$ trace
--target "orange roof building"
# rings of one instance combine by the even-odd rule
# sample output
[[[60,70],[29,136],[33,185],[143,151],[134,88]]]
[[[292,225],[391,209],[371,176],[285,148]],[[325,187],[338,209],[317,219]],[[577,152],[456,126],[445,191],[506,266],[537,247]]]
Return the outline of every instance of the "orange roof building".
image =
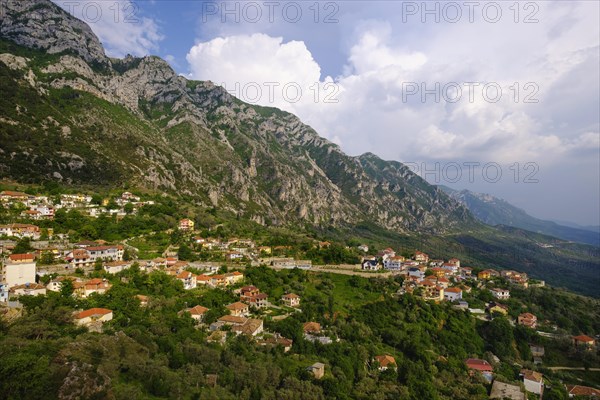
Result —
[[[389,355],[380,355],[375,357],[375,360],[378,362],[379,366],[379,370],[383,371],[389,368],[394,368],[396,367],[396,363],[395,358]]]

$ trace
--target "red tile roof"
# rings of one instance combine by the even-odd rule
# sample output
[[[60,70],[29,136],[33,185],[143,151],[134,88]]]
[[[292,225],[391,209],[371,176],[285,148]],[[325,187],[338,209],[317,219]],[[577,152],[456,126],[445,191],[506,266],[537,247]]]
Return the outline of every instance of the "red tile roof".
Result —
[[[530,313],[523,313],[519,315],[518,318],[527,319],[537,319],[536,316]]]
[[[21,192],[13,191],[4,191],[0,193],[0,195],[6,196],[17,197],[29,197],[29,194]]]
[[[542,374],[538,372],[525,369],[521,370],[521,374],[523,374],[525,380],[526,379],[532,381],[538,382],[542,382],[543,378],[543,374]]]
[[[248,306],[245,304],[240,302],[236,302],[226,306],[227,309],[232,310],[239,310],[248,309]]]
[[[395,358],[389,355],[381,355],[375,357],[376,361],[378,362],[381,367],[386,367],[391,364],[395,365],[396,363]]]
[[[226,315],[221,317],[218,320],[226,323],[237,324],[241,325],[247,322],[247,318],[237,316],[227,315]]]
[[[179,279],[188,279],[192,278],[193,274],[190,272],[188,271],[184,271],[182,272],[176,276],[178,280]]]
[[[489,372],[493,371],[493,368],[487,361],[479,359],[470,358],[470,359],[465,360],[465,362],[468,368],[471,369],[484,372]]]
[[[208,311],[209,309],[205,307],[198,305],[194,307],[187,310],[193,315],[202,315]]]
[[[82,319],[87,317],[96,316],[102,316],[113,312],[111,310],[103,308],[93,308],[81,312],[77,314],[75,318],[78,319]]]
[[[308,333],[309,332],[313,332],[317,333],[321,331],[321,327],[319,323],[315,322],[306,322],[303,326],[303,331]]]
[[[33,261],[34,257],[34,255],[32,254],[12,254],[8,256],[11,261],[29,261],[29,260]]]
[[[595,340],[595,339],[586,335],[580,335],[578,336],[574,336],[573,339],[577,341],[587,343],[596,341]]]
[[[593,396],[600,397],[600,390],[590,387],[583,386],[577,385],[566,385],[567,389],[569,395],[578,396]]]

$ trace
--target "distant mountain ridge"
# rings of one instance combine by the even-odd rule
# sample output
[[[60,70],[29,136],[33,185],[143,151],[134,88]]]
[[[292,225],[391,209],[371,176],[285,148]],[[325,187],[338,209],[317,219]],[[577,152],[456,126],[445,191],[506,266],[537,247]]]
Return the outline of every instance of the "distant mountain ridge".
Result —
[[[467,190],[457,190],[441,185],[439,187],[452,197],[466,206],[476,218],[485,223],[492,226],[501,225],[511,226],[568,240],[589,244],[596,246],[600,246],[600,233],[589,230],[560,225],[555,222],[543,220],[531,216],[521,209],[511,204],[504,200],[488,194],[478,193]]]

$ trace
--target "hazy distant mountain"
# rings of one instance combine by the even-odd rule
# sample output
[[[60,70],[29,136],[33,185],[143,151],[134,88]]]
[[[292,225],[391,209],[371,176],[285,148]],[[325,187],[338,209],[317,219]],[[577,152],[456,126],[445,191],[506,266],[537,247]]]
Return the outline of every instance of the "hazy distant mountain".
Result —
[[[590,231],[595,232],[599,232],[600,234],[600,225],[580,225],[569,221],[557,220],[551,220],[551,221],[564,226],[578,229]]]
[[[506,201],[488,194],[478,193],[472,192],[468,190],[457,190],[444,186],[438,186],[452,197],[465,205],[472,213],[476,218],[489,225],[503,225],[515,227],[556,237],[567,240],[600,246],[600,232],[592,230],[595,227],[589,227],[592,229],[579,228],[561,225],[551,221],[543,220],[533,217],[528,214],[523,210],[514,206]]]

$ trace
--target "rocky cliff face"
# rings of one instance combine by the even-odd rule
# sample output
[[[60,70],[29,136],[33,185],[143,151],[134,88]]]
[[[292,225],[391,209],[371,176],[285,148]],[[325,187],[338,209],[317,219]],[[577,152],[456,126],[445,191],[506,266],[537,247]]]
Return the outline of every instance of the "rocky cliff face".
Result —
[[[340,148],[324,139],[293,115],[274,109],[245,104],[210,82],[189,81],[176,74],[166,62],[156,57],[108,59],[96,37],[86,25],[70,16],[49,1],[0,1],[6,11],[0,29],[4,44],[0,56],[7,92],[13,97],[0,104],[0,127],[5,128],[2,139],[14,142],[9,148],[0,149],[0,171],[16,178],[22,173],[34,180],[36,176],[76,183],[92,180],[105,184],[131,183],[192,196],[199,204],[225,208],[261,223],[351,224],[366,221],[399,231],[442,231],[472,223],[473,219],[463,206],[412,173],[400,163],[384,161],[371,154],[355,157],[346,156]],[[49,142],[58,143],[63,155],[47,154],[40,148]],[[37,132],[47,135],[27,143],[20,142],[24,132]],[[30,108],[29,118],[18,107]],[[26,103],[32,95],[36,101]]]
[[[55,54],[65,52],[74,52],[88,63],[97,63],[109,65],[109,61],[100,42],[88,25],[64,12],[60,7],[47,0],[42,1],[0,0],[0,16],[2,20],[0,26],[0,35],[22,46],[43,50],[50,54]]]

